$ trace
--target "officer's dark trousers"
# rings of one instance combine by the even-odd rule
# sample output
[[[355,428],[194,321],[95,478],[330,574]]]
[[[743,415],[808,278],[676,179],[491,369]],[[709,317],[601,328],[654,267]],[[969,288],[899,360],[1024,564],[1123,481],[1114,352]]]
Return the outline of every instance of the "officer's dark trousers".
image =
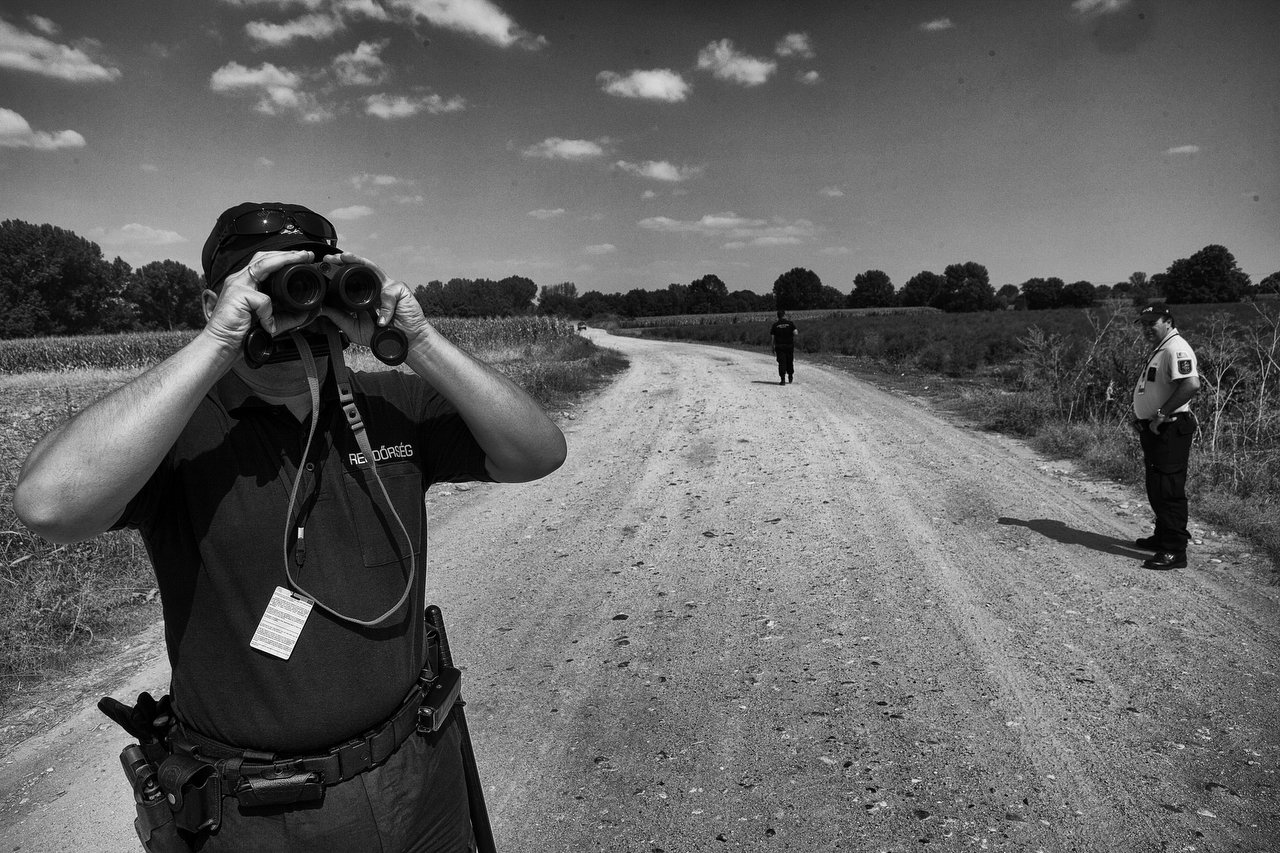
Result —
[[[201,833],[193,849],[201,851],[244,851],[350,853],[464,853],[470,848],[471,834],[457,723],[451,721],[440,732],[429,736],[413,734],[384,764],[327,789],[321,806],[242,810],[234,797],[223,798],[223,824],[215,834]]]
[[[794,348],[778,346],[775,351],[780,379],[786,379],[794,374],[793,359]]]
[[[1152,433],[1143,421],[1140,435],[1145,467],[1145,482],[1148,499],[1155,516],[1155,539],[1158,550],[1179,553],[1185,552],[1190,537],[1187,529],[1188,505],[1185,489],[1189,456],[1196,424],[1193,416],[1188,413],[1180,413],[1176,420],[1165,424],[1159,434]]]

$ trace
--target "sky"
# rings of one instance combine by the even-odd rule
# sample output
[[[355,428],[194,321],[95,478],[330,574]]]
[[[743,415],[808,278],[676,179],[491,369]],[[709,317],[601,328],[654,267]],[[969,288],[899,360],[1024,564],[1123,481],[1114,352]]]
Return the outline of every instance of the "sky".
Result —
[[[1255,283],[1280,268],[1280,3],[1273,0],[764,0],[210,0],[160,4],[147,0],[0,0],[0,217],[67,228],[134,266],[169,258],[199,270],[202,245],[220,211],[244,201],[300,202],[332,219],[341,244],[413,286],[433,280],[526,276],[541,286],[573,281],[579,293],[661,289],[714,273],[732,290],[770,291],[778,275],[801,266],[846,294],[859,272],[883,270],[899,288],[913,275],[972,260],[987,266],[994,287],[1039,276],[1112,285],[1136,272],[1158,273],[1209,244],[1224,244]]]

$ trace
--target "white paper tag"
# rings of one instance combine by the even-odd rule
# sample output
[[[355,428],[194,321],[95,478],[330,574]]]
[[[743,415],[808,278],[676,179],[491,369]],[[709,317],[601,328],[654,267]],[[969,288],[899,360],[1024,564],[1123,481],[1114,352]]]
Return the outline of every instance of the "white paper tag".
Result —
[[[282,587],[277,587],[249,645],[253,648],[284,660],[288,660],[312,610],[313,602],[298,596]]]

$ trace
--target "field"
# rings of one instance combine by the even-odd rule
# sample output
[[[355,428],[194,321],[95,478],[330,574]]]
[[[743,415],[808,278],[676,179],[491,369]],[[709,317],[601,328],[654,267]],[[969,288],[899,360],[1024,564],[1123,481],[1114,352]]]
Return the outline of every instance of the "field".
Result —
[[[195,333],[178,333],[0,342],[0,451],[5,459],[0,476],[0,614],[6,629],[0,636],[0,712],[39,685],[46,676],[104,648],[110,640],[157,616],[155,585],[142,543],[132,531],[105,534],[85,543],[57,547],[29,533],[12,513],[12,492],[22,460],[37,439],[107,391],[123,383],[183,345]],[[596,348],[566,321],[537,317],[433,321],[443,334],[499,369],[531,393],[554,417],[609,374],[626,366],[616,354]],[[380,369],[368,351],[353,347],[347,361],[356,369]]]
[[[1140,454],[1129,426],[1131,386],[1150,349],[1133,324],[1133,308],[1110,306],[1100,310],[1007,311],[972,314],[919,313],[910,315],[821,316],[798,322],[797,359],[824,361],[884,383],[910,384],[960,411],[984,427],[1028,438],[1046,453],[1081,460],[1095,472],[1129,482],[1140,482]],[[1178,326],[1197,352],[1203,386],[1193,408],[1201,422],[1188,485],[1196,515],[1252,537],[1272,555],[1280,555],[1280,532],[1273,521],[1280,506],[1280,305],[1273,302],[1175,306]],[[669,325],[642,330],[648,336],[767,350],[769,321],[726,322]]]

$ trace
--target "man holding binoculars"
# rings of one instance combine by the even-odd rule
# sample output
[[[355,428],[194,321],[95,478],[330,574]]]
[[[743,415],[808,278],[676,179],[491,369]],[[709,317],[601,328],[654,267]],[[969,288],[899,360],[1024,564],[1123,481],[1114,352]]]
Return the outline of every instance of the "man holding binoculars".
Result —
[[[143,751],[158,768],[138,794],[138,831],[148,850],[464,851],[472,844],[458,728],[447,703],[427,709],[433,674],[440,670],[424,618],[426,527],[423,493],[435,481],[523,482],[546,476],[562,464],[567,450],[562,432],[521,388],[444,339],[428,322],[407,286],[364,259],[340,250],[332,223],[299,204],[245,203],[221,214],[204,248],[206,327],[180,351],[83,410],[34,446],[13,496],[16,512],[33,531],[55,542],[76,542],[113,528],[138,528],[147,544],[161,590],[172,675],[171,695],[157,703],[145,694],[134,709],[112,701],[111,715],[138,737]],[[348,372],[341,354],[348,339],[411,371]],[[133,752],[125,769],[144,764]]]

